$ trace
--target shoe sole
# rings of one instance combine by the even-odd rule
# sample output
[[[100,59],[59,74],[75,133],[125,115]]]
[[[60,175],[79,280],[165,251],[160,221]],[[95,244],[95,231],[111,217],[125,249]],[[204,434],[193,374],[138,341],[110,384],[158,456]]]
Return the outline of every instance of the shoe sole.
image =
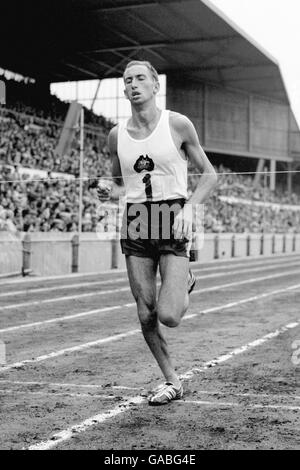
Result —
[[[181,400],[183,397],[179,397],[181,398],[175,398],[170,400],[166,402],[154,402],[148,401],[149,406],[162,406],[167,405],[173,401],[177,400]]]

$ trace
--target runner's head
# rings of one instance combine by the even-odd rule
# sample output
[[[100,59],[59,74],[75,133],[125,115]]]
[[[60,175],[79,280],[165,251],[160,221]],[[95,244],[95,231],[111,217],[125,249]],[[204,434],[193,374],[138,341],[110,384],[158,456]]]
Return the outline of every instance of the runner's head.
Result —
[[[148,61],[130,61],[126,67],[123,76],[125,87],[125,95],[132,104],[141,104],[154,98],[158,92],[160,87],[158,74],[154,67]]]

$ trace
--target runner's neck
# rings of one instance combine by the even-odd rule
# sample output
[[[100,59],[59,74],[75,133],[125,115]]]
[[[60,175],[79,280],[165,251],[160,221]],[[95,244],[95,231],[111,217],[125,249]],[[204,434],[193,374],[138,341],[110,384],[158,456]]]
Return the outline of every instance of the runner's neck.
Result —
[[[138,110],[134,108],[132,110],[132,115],[131,119],[129,119],[127,127],[129,131],[131,130],[137,133],[139,130],[146,129],[150,131],[154,129],[158,122],[160,118],[162,111],[154,105],[150,107]]]

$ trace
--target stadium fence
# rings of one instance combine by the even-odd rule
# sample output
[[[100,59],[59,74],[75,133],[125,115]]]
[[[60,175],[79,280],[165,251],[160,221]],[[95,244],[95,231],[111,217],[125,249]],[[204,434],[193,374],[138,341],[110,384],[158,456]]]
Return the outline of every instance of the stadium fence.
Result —
[[[105,233],[82,233],[79,240],[78,234],[68,233],[23,233],[14,238],[5,232],[0,233],[0,276],[2,277],[12,274],[29,274],[41,276],[61,275],[75,273],[99,272],[114,269],[125,269],[125,259],[120,250],[119,241],[113,234]],[[300,234],[271,234],[249,233],[234,234],[224,233],[217,234],[209,233],[205,234],[204,249],[196,250],[196,261],[204,263],[217,259],[244,258],[248,257],[267,256],[278,254],[300,253]]]

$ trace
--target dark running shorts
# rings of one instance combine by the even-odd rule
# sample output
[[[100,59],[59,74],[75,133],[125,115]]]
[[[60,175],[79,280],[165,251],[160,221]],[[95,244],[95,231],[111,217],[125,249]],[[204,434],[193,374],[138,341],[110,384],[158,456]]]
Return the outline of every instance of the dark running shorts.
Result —
[[[151,202],[147,202],[140,204],[127,203],[124,213],[121,234],[121,245],[122,253],[128,256],[133,256],[157,259],[163,254],[173,254],[176,256],[189,258],[190,242],[186,239],[178,240],[174,238],[172,231],[175,216],[181,210],[185,203],[185,199],[176,199],[174,200]]]

